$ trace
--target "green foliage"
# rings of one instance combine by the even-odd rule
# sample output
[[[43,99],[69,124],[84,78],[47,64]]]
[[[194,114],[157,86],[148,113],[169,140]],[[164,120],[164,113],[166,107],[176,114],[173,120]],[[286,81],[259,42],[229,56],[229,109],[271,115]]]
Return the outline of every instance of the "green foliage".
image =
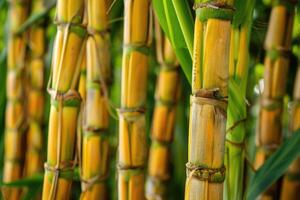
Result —
[[[246,198],[248,200],[253,200],[255,199],[270,186],[280,177],[282,176],[294,159],[296,159],[300,154],[300,150],[299,146],[300,142],[300,129],[299,131],[294,132],[290,138],[286,140],[272,156],[257,170],[250,182]]]
[[[188,80],[191,84],[192,68],[192,56],[193,20],[187,1],[180,1],[158,0],[153,0],[152,2],[155,13],[162,28],[168,38],[171,42],[173,48],[177,57]]]

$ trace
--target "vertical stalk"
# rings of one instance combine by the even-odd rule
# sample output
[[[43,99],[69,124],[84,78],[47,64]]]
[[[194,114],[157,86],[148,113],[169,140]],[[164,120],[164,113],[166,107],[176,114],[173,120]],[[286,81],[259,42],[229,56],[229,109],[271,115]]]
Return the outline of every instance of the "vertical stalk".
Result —
[[[108,101],[108,86],[110,79],[110,37],[108,27],[108,18],[107,13],[108,5],[106,0],[87,0],[88,31],[89,35],[87,41],[87,69],[86,90],[87,94],[86,99],[86,109],[84,113],[85,117],[84,124],[82,162],[82,168],[81,172],[82,182],[82,190],[81,199],[108,199],[108,188],[107,188],[109,152],[108,129],[109,124]]]
[[[267,34],[265,41],[266,56],[264,62],[265,66],[264,81],[264,88],[261,99],[261,104],[257,137],[257,149],[255,165],[258,169],[265,161],[278,147],[281,143],[282,135],[282,123],[283,99],[285,92],[286,83],[289,63],[289,58],[291,47],[292,31],[294,14],[295,10],[294,6],[295,2],[294,0],[283,0],[273,6],[271,13]],[[278,184],[275,183],[271,188],[261,195],[261,199],[275,199],[279,194],[280,189]]]
[[[226,192],[225,199],[242,199],[244,188],[243,190],[244,174],[245,140],[245,121],[247,116],[246,109],[246,86],[248,74],[248,59],[249,55],[248,48],[248,44],[250,33],[250,28],[249,24],[246,24],[241,27],[232,28],[230,51],[230,67],[229,73],[230,77],[229,88],[229,97],[226,142],[226,150],[225,163],[227,170],[226,182],[225,187]]]
[[[146,195],[147,199],[166,199],[167,182],[170,177],[169,164],[171,155],[170,148],[173,137],[173,131],[175,123],[175,118],[176,106],[179,95],[180,78],[179,75],[179,66],[169,40],[163,35],[157,21],[155,24],[157,59],[160,65],[160,71],[157,80],[157,85],[155,97],[156,101],[152,124],[151,137],[152,141],[150,150],[149,161]]]
[[[229,65],[231,26],[231,21],[234,13],[233,0],[221,1],[206,1],[196,0],[194,7],[196,10],[196,16],[194,38],[193,70],[192,89],[190,112],[189,137],[189,145],[187,169],[187,175],[185,197],[186,200],[215,200],[223,198],[223,182],[225,178],[224,156],[225,144],[227,103],[228,91]]]
[[[25,146],[24,145],[26,120],[25,105],[23,100],[25,96],[24,78],[25,72],[25,58],[26,46],[25,35],[24,33],[16,34],[18,29],[25,21],[28,16],[30,1],[26,0],[11,0],[9,3],[9,11],[8,18],[10,22],[8,30],[8,41],[7,78],[7,88],[6,93],[7,97],[6,112],[4,144],[5,144],[3,182],[11,182],[22,178],[24,159]],[[15,189],[3,188],[3,192],[5,199],[11,200],[20,198],[21,189]]]
[[[245,139],[246,129],[245,124],[247,117],[246,100],[246,95],[248,75],[249,55],[249,45],[253,12],[255,0],[246,0],[242,1],[235,1],[234,5],[236,9],[232,24],[231,34],[230,49],[229,72],[229,100],[227,114],[226,146],[225,164],[226,168],[225,191],[224,198],[229,200],[234,199],[243,199],[244,187],[244,177],[245,147]]]
[[[145,108],[147,85],[148,59],[150,34],[149,31],[150,15],[149,7],[150,1],[148,0],[125,0],[124,19],[124,44],[122,70],[121,104],[121,108],[119,111],[119,139],[118,188],[119,200],[140,200],[144,199],[144,170],[146,162],[146,156],[147,152],[146,147],[146,135]]]
[[[86,31],[83,25],[84,7],[84,0],[57,0],[57,13],[56,17],[57,31],[56,37],[53,50],[53,54],[51,78],[51,84],[48,85],[48,90],[51,96],[51,103],[49,123],[48,140],[47,161],[45,164],[45,170],[43,190],[43,199],[69,199],[71,190],[74,162],[74,157],[76,130],[79,110],[81,100],[80,95],[76,90],[78,83],[82,58],[84,54],[84,47]]]
[[[30,176],[37,172],[43,172],[43,163],[44,159],[43,152],[43,142],[44,134],[42,124],[43,124],[44,106],[44,66],[44,56],[46,48],[45,43],[45,35],[46,31],[44,25],[44,21],[40,21],[31,28],[29,34],[29,65],[27,70],[29,80],[28,91],[28,108],[29,128],[27,132],[27,144],[25,166],[25,176]],[[43,1],[39,0],[33,1],[32,10],[33,16],[36,12],[40,12],[43,8]]]
[[[300,158],[297,158],[290,166],[284,177],[282,186],[281,197],[282,200],[288,199],[291,200],[297,200],[298,198],[298,194],[300,190]],[[299,102],[300,96],[300,66],[298,66],[298,67],[294,88],[293,101],[291,104],[291,110],[290,127],[289,128],[292,133],[300,128],[300,106]]]

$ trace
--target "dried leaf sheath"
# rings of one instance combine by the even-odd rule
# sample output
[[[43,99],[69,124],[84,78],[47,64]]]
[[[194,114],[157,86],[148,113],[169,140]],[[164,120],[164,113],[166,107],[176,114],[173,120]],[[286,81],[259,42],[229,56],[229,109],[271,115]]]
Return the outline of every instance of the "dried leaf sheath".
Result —
[[[44,159],[43,152],[43,142],[44,134],[42,126],[43,121],[44,109],[44,66],[44,56],[46,48],[45,39],[45,32],[44,21],[40,21],[30,29],[29,34],[29,63],[27,71],[28,75],[29,82],[28,89],[28,109],[29,127],[27,133],[27,144],[25,166],[25,176],[30,176],[37,172],[42,172]],[[40,12],[43,8],[43,1],[34,1],[32,8],[32,13]]]
[[[283,97],[285,93],[286,82],[289,63],[289,56],[291,48],[292,26],[293,28],[294,8],[293,1],[286,0],[272,7],[272,10],[268,30],[265,42],[266,55],[265,59],[264,90],[261,99],[261,107],[259,119],[259,124],[257,138],[258,152],[257,150],[255,165],[257,167],[261,166],[271,153],[275,151],[281,142],[282,134],[282,123],[283,101]],[[278,194],[279,189],[275,183],[266,193],[262,194],[262,198],[275,198]]]
[[[45,164],[45,172],[43,190],[43,199],[69,199],[73,173],[75,142],[77,119],[81,99],[79,94],[76,90],[78,83],[82,58],[84,54],[83,49],[86,32],[83,22],[84,0],[57,0],[57,12],[56,21],[58,28],[54,45],[51,77],[52,79],[50,87],[48,90],[51,96],[51,103],[49,123],[47,161]]]
[[[291,164],[289,168],[284,177],[282,186],[281,195],[281,199],[297,200],[298,198],[298,194],[300,190],[300,159],[298,158]],[[300,106],[299,102],[300,96],[300,67],[298,67],[296,79],[294,87],[293,101],[291,104],[290,126],[290,131],[295,131],[299,129],[300,127]]]
[[[152,125],[151,136],[152,140],[148,164],[148,174],[146,192],[147,199],[165,199],[166,197],[167,182],[170,177],[169,165],[170,159],[170,147],[173,137],[173,132],[175,121],[176,104],[179,96],[180,82],[179,71],[179,67],[174,53],[170,43],[167,38],[162,35],[158,22],[157,21],[155,28],[156,28],[157,52],[158,61],[160,64],[160,71],[157,80],[156,96],[155,94],[156,101]]]
[[[185,192],[185,200],[215,200],[223,198],[223,183],[225,176],[224,157],[226,124],[226,119],[228,88],[228,78],[231,29],[231,20],[233,16],[233,1],[196,1],[195,6],[197,15],[195,24],[194,41],[192,92],[190,111],[189,138],[189,151],[187,167],[187,176]],[[210,7],[216,7],[216,10]]]
[[[108,178],[108,160],[109,152],[108,129],[109,121],[107,92],[110,75],[110,39],[108,29],[108,21],[107,10],[108,6],[105,0],[87,0],[88,29],[89,35],[87,42],[87,71],[86,90],[87,94],[86,99],[86,108],[84,113],[84,126],[82,160],[82,169],[81,173],[82,183],[82,190],[81,199],[108,199],[108,190],[106,181]]]
[[[124,16],[124,44],[122,70],[121,99],[121,107],[119,111],[119,153],[118,170],[119,174],[118,179],[118,194],[120,200],[140,200],[144,199],[144,170],[146,162],[146,140],[145,111],[146,91],[148,64],[149,41],[150,37],[149,32],[149,23],[150,19],[149,12],[149,0],[125,0]]]
[[[7,88],[6,92],[7,98],[5,122],[4,151],[4,161],[3,182],[8,182],[15,181],[22,178],[24,159],[25,145],[24,147],[25,131],[25,106],[23,101],[25,93],[24,81],[25,75],[25,54],[26,46],[24,34],[15,34],[18,29],[24,22],[28,16],[29,2],[28,0],[10,0],[9,5],[8,18],[10,22],[8,30],[8,42],[7,46],[8,51],[7,66]],[[3,194],[6,200],[20,199],[20,190],[18,189],[3,188]]]

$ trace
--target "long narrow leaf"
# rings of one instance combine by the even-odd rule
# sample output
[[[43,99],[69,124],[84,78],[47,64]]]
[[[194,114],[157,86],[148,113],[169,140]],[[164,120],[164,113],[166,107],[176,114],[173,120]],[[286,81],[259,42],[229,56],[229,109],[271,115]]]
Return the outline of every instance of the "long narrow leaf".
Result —
[[[175,9],[175,11],[179,20],[179,23],[188,49],[191,56],[192,56],[193,48],[193,31],[194,33],[193,18],[187,1],[179,0],[173,0],[173,4]]]
[[[247,200],[254,200],[263,192],[275,182],[278,178],[282,176],[294,159],[295,160],[300,154],[300,150],[299,146],[300,142],[300,130],[298,130],[287,140],[280,147],[258,170],[255,174],[251,181],[247,194]]]
[[[190,11],[187,5],[183,3],[184,7],[181,8],[180,13],[181,18],[184,19],[184,22],[179,23],[179,19],[172,1],[168,0],[153,0],[152,2],[155,13],[162,28],[168,38],[171,42],[173,48],[177,57],[186,76],[189,83],[191,83],[192,67],[192,57],[187,44],[186,39],[184,36],[183,29],[180,24],[184,25],[184,27],[193,27],[193,21],[190,15]],[[193,33],[193,30],[185,30],[185,34],[188,35],[187,38],[191,38],[190,33]],[[187,41],[191,42],[191,39],[187,39]]]

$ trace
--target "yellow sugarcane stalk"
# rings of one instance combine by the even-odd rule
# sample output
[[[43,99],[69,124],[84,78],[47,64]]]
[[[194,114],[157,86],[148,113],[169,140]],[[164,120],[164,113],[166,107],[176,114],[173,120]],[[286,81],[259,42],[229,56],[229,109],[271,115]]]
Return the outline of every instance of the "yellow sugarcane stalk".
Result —
[[[54,199],[69,199],[71,190],[72,179],[74,163],[74,157],[76,130],[80,103],[81,99],[80,95],[76,90],[78,83],[82,59],[85,52],[84,51],[86,32],[84,24],[84,0],[57,0],[57,7],[56,23],[58,27],[54,45],[52,65],[51,82],[48,86],[48,90],[51,96],[51,103],[49,123],[48,140],[47,161],[45,164],[45,172],[43,190],[43,200]]]
[[[86,101],[86,108],[84,113],[84,124],[82,160],[82,168],[81,172],[82,182],[82,190],[81,199],[108,199],[108,188],[107,188],[109,153],[108,128],[109,124],[108,101],[108,93],[107,89],[110,79],[110,38],[108,28],[108,17],[107,13],[108,5],[106,0],[88,0],[87,3],[88,28],[89,36],[87,40],[87,58],[86,56],[87,69],[86,92],[87,92]]]
[[[298,198],[298,194],[300,190],[300,160],[298,157],[290,166],[284,177],[282,185],[281,196],[281,200],[289,199],[290,200],[297,200]],[[294,87],[293,100],[291,104],[290,126],[289,128],[291,132],[298,130],[300,127],[300,106],[299,102],[300,98],[300,66],[298,66],[298,68]]]
[[[226,120],[228,89],[230,44],[231,30],[231,21],[234,13],[233,0],[214,1],[196,0],[194,7],[196,10],[196,17],[194,35],[193,69],[191,102],[190,110],[189,141],[187,171],[187,176],[185,192],[185,200],[214,200],[223,199],[223,184],[225,177],[224,157],[225,151]]]
[[[176,104],[179,96],[180,79],[179,72],[179,66],[169,40],[163,36],[160,28],[158,22],[155,23],[156,43],[157,59],[160,65],[160,70],[157,81],[157,85],[155,97],[156,101],[152,124],[151,137],[152,141],[150,151],[148,165],[148,174],[146,192],[146,198],[155,200],[166,199],[167,182],[170,177],[169,165],[171,153],[170,151],[170,147],[173,137],[173,132],[175,121]]]
[[[28,16],[30,1],[26,0],[11,0],[9,3],[8,17],[10,21],[8,32],[8,39],[7,78],[7,98],[5,128],[4,144],[5,142],[3,181],[4,183],[15,181],[22,178],[24,159],[25,146],[24,145],[25,137],[26,116],[24,100],[25,94],[24,80],[25,78],[25,62],[26,46],[25,35],[24,33],[16,34],[19,28],[25,21]],[[3,192],[4,198],[10,200],[19,199],[21,190],[20,189],[2,188]]]
[[[264,88],[261,99],[261,104],[257,137],[257,143],[258,149],[256,155],[255,165],[258,169],[265,161],[277,148],[281,144],[282,136],[282,125],[283,103],[283,98],[285,94],[285,90],[288,70],[289,62],[289,58],[291,47],[292,32],[294,15],[295,10],[294,6],[295,2],[294,0],[283,0],[273,6],[269,23],[267,35],[265,41],[265,48],[267,53],[265,59]],[[275,184],[263,194],[261,196],[262,199],[274,199],[278,196],[280,189],[279,184]]]
[[[119,149],[118,172],[118,194],[120,200],[140,200],[144,199],[144,178],[145,180],[144,170],[146,162],[146,153],[147,155],[146,144],[145,107],[148,64],[149,40],[150,40],[149,25],[150,18],[149,13],[150,0],[126,0],[124,10],[124,44],[122,70],[121,103],[121,108],[119,111]]]
[[[28,44],[30,50],[29,54],[28,77],[29,81],[28,90],[28,109],[29,127],[27,133],[27,146],[26,150],[25,171],[25,176],[30,176],[37,172],[42,172],[44,159],[43,154],[43,141],[44,135],[42,125],[43,125],[44,105],[44,56],[46,48],[45,43],[45,32],[46,32],[43,20],[32,27],[29,32],[29,46]],[[32,14],[41,11],[43,8],[43,1],[39,0],[34,2],[32,6]]]

